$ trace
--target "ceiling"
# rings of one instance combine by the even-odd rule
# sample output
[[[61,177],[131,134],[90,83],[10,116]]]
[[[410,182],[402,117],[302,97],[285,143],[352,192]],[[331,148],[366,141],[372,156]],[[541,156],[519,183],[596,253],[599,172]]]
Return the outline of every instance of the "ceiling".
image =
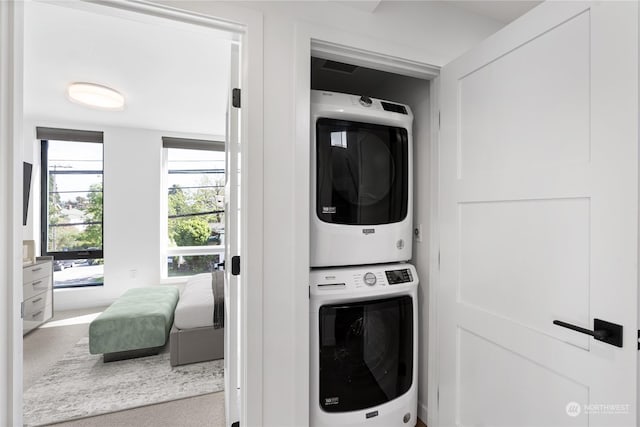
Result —
[[[159,20],[143,21],[124,18],[121,13],[107,15],[90,10],[81,10],[59,5],[36,2],[25,2],[25,29],[24,82],[25,91],[24,108],[26,117],[44,120],[151,129],[218,136],[225,134],[225,120],[229,75],[231,41],[220,36],[219,32],[185,24],[173,24],[169,26]],[[120,91],[126,98],[126,110],[119,112],[94,110],[68,101],[65,94],[68,85],[75,81],[99,83]]]
[[[40,2],[25,2],[25,48],[24,105],[25,117],[53,122],[129,127],[218,136],[224,135],[228,85],[231,40],[218,31],[121,12],[116,12],[111,8],[79,2],[61,2],[56,4]],[[65,92],[68,85],[76,81],[97,83],[111,87],[121,92],[126,98],[125,111],[115,112],[94,110],[72,103],[66,99]],[[504,22],[509,22],[539,3],[538,1],[447,1],[443,3]],[[341,2],[369,13],[375,13],[379,0]],[[70,7],[71,4],[84,4],[83,8]]]
[[[536,1],[528,0],[461,0],[439,0],[434,2],[456,7],[463,9],[469,12],[496,20],[504,24],[511,22],[542,2],[541,0]],[[344,0],[339,3],[373,14],[382,1],[390,2],[398,0]],[[434,0],[424,0],[428,2]]]
[[[447,1],[446,3],[466,10],[470,12],[490,18],[506,24],[511,22],[542,2],[543,1],[517,0],[487,1],[483,0],[457,1]]]

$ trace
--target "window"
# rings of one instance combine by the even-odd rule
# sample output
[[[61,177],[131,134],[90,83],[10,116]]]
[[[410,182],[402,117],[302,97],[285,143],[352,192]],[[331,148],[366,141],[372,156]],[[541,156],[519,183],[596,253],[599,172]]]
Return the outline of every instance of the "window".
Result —
[[[168,277],[193,275],[218,269],[224,258],[224,207],[225,161],[224,143],[220,142],[170,138],[163,138],[163,145],[165,149],[166,168],[167,222],[167,259],[166,272]]]
[[[54,288],[61,288],[102,285],[104,276],[103,257],[103,139],[102,132],[81,131],[47,128],[37,128],[37,135],[41,142],[41,220],[42,254],[54,257]]]

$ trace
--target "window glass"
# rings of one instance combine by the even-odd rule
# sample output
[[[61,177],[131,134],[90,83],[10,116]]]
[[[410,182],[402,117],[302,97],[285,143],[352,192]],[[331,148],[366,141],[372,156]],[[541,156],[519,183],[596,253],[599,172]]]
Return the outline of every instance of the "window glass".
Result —
[[[167,270],[169,276],[179,276],[196,274],[217,269],[223,260],[224,238],[224,197],[225,175],[225,153],[221,151],[213,151],[194,149],[167,148],[167,193],[168,219],[167,223],[168,249]],[[181,250],[181,248],[192,248],[188,250]]]
[[[43,170],[42,213],[43,241],[43,254],[54,256],[54,287],[67,287],[101,285],[103,281],[103,146],[100,142],[42,141],[42,164]]]

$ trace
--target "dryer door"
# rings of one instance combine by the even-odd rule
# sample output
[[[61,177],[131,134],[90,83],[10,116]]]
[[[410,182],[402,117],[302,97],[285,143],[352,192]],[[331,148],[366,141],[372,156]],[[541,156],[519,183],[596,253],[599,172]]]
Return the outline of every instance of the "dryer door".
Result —
[[[319,385],[320,407],[327,412],[342,412],[360,410],[383,404],[400,396],[410,390],[413,374],[413,313],[412,300],[409,295],[392,298],[322,306],[319,311],[320,363]]]
[[[325,118],[319,118],[316,124],[317,185],[316,198],[316,211],[318,218],[324,222],[351,225],[376,225],[393,223],[402,221],[407,216],[408,192],[408,133],[406,129],[381,125]]]

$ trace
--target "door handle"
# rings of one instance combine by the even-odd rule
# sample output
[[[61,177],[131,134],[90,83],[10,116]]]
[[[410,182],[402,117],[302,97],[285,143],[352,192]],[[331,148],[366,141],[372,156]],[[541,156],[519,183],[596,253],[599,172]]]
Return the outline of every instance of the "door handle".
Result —
[[[623,347],[623,326],[605,321],[600,319],[594,319],[594,327],[592,331],[588,329],[558,320],[554,320],[553,324],[578,332],[592,336],[597,340],[619,347]]]

